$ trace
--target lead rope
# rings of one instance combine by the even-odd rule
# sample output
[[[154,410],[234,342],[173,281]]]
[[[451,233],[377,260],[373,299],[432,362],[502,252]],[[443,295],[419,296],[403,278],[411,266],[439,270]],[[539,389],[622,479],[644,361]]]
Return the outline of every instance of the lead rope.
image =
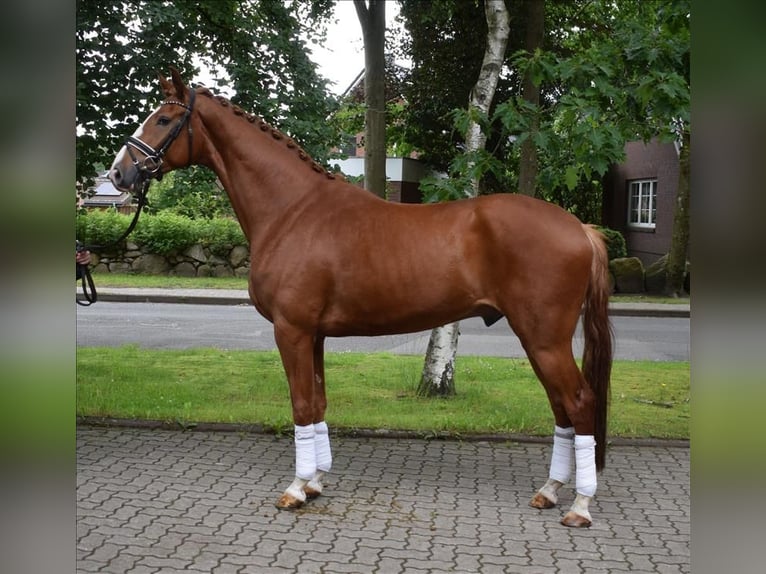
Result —
[[[76,240],[76,251],[103,251],[107,248],[117,245],[127,238],[135,227],[143,207],[145,206],[148,189],[150,183],[150,179],[145,179],[137,195],[138,199],[137,209],[131,222],[125,232],[116,240],[105,245],[84,245]],[[89,306],[97,301],[97,293],[90,269],[87,264],[77,264],[76,278],[81,280],[82,284],[83,299],[76,299],[77,304],[83,306]]]
[[[77,263],[77,277],[81,280],[83,299],[76,299],[76,304],[83,306],[89,306],[97,301],[97,294],[92,276],[87,264]],[[77,248],[80,248],[79,243]]]

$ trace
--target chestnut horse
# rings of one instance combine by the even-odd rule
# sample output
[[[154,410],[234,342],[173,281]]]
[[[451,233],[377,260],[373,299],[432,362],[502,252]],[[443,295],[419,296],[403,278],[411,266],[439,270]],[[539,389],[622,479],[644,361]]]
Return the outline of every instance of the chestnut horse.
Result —
[[[296,476],[276,505],[281,508],[296,508],[323,491],[322,477],[330,470],[332,458],[325,414],[324,338],[417,332],[473,316],[481,316],[488,325],[504,317],[520,340],[549,398],[555,422],[549,479],[529,503],[536,508],[554,507],[559,488],[570,479],[574,460],[576,497],[561,523],[571,526],[590,526],[589,504],[596,491],[597,471],[604,467],[612,337],[607,311],[610,288],[603,235],[555,205],[521,195],[502,194],[431,205],[409,205],[387,202],[323,170],[288,136],[205,88],[189,89],[174,68],[171,79],[159,78],[165,99],[120,149],[109,172],[112,183],[120,190],[130,190],[171,170],[199,163],[213,170],[225,188],[251,248],[249,294],[256,309],[271,322],[289,385],[295,429]],[[581,373],[572,354],[572,337],[584,308],[584,353]]]

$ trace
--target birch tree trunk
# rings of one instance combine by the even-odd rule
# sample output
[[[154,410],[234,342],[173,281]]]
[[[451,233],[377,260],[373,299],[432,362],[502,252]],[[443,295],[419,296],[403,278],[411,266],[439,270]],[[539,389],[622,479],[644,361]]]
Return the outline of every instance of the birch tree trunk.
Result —
[[[364,86],[365,92],[365,136],[364,188],[381,197],[385,197],[386,174],[385,172],[386,156],[385,107],[385,63],[384,52],[385,30],[385,0],[354,0],[357,15],[362,28],[365,58]]]
[[[485,0],[485,15],[488,26],[487,42],[481,70],[477,81],[470,94],[469,108],[475,108],[487,114],[491,105],[504,59],[509,32],[509,14],[504,0]],[[448,325],[436,328],[432,331],[425,359],[421,380],[417,390],[418,396],[446,396],[455,394],[454,372],[459,332],[459,321]],[[478,124],[471,122],[465,135],[467,153],[483,149],[487,138]],[[479,195],[479,181],[475,179],[472,183],[472,196]]]

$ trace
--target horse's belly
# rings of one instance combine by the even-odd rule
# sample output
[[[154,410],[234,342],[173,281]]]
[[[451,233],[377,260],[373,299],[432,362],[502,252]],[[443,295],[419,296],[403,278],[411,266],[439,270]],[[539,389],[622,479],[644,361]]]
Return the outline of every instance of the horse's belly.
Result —
[[[495,315],[500,316],[496,310],[480,305],[464,303],[461,304],[425,306],[417,305],[390,306],[374,309],[338,310],[334,313],[328,314],[319,329],[327,336],[339,337],[348,336],[374,336],[413,333],[427,330],[472,316],[484,316]]]

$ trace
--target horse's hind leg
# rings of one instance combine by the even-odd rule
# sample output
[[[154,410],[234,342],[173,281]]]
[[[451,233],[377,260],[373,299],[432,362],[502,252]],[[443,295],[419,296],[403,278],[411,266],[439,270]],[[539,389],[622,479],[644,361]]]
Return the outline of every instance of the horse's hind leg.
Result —
[[[558,421],[554,428],[552,453],[548,480],[537,492],[530,501],[530,506],[540,509],[554,508],[558,501],[558,492],[560,488],[569,482],[571,475],[572,461],[574,450],[574,429],[571,425],[559,426]]]
[[[588,508],[589,502],[595,494],[597,483],[595,461],[594,418],[594,396],[577,366],[571,351],[571,343],[558,345],[553,349],[528,349],[527,353],[535,371],[546,389],[556,421],[554,443],[548,480],[529,502],[535,508],[552,508],[557,502],[557,491],[571,478],[571,464],[574,457],[575,469],[576,500],[561,522],[566,526],[585,527],[590,526],[592,521]]]

